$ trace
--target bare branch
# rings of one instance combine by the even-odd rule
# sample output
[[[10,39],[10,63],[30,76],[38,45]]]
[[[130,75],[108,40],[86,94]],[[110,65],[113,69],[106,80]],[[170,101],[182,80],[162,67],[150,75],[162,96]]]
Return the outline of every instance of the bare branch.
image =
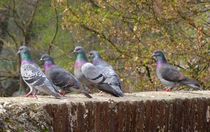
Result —
[[[31,35],[30,37],[30,33],[32,28],[33,21],[38,7],[39,0],[36,0],[35,4],[32,6],[34,6],[31,17],[29,19],[26,23],[25,26],[25,33],[24,38],[25,36],[25,41],[26,45],[29,43]]]
[[[145,67],[147,74],[147,76],[151,84],[152,83],[153,85],[153,81],[151,76],[151,72],[149,66],[146,64],[142,65]]]
[[[34,5],[34,11],[33,9],[32,14],[26,25],[26,27],[30,27],[30,26],[32,23],[36,13],[38,6],[39,0],[36,0],[36,3]]]
[[[83,28],[96,34],[97,35],[98,35],[102,38],[109,42],[116,50],[118,52],[126,56],[131,58],[133,56],[131,56],[120,49],[108,38],[102,33],[99,32],[94,29],[87,26],[88,25],[81,24],[81,28],[82,26]]]
[[[16,25],[21,31],[24,36],[25,36],[24,24],[22,22],[21,25],[18,21],[19,19],[20,22],[20,18],[16,10],[16,4],[15,0],[12,0],[13,4],[12,9],[12,13],[14,20],[14,21]],[[17,19],[18,19],[18,20],[17,20]]]
[[[48,54],[50,55],[51,50],[56,38],[58,32],[59,24],[58,26],[59,22],[59,19],[58,12],[56,7],[54,7],[54,9],[56,17],[56,27],[54,35],[48,47]]]
[[[186,17],[186,15],[185,17],[181,11],[177,11],[180,17],[184,20],[190,25],[197,30],[198,30],[199,27],[197,26],[196,25],[192,19]],[[205,30],[200,30],[202,33],[208,37],[210,37],[210,35],[207,33],[203,31]]]
[[[7,29],[6,31],[7,35],[12,39],[15,44],[16,50],[17,52],[18,48],[18,44],[16,39],[14,35],[12,35]]]
[[[17,61],[13,58],[3,57],[0,57],[0,60],[3,61]]]

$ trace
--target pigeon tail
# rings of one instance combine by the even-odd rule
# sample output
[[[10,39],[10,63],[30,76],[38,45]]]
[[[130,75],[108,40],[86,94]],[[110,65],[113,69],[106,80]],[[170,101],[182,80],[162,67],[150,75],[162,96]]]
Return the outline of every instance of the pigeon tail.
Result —
[[[88,89],[82,85],[80,85],[79,88],[80,89],[80,93],[84,94],[86,97],[91,98],[93,97],[89,94],[89,93]]]
[[[101,87],[99,87],[99,91],[100,90],[107,93],[111,94],[116,97],[123,97],[124,95],[122,91],[116,90],[114,89],[119,89],[114,87],[116,86],[111,86],[107,84],[100,84]]]
[[[186,85],[187,86],[198,90],[202,90],[202,87],[201,86],[197,81],[189,79],[190,78],[187,78],[179,83],[183,84],[181,85]]]
[[[124,95],[124,94],[121,90],[117,90],[116,93],[117,97],[123,97]],[[111,87],[117,87],[115,88],[114,89],[118,88],[116,89],[120,89],[119,88],[118,86],[113,86]]]
[[[53,96],[57,99],[61,99],[62,97],[63,96],[59,93],[52,93]]]
[[[93,98],[89,93],[85,92],[80,92],[83,94],[87,97],[89,98]]]
[[[56,91],[58,90],[54,87],[53,86],[54,90],[52,91],[48,91],[51,92],[51,96],[52,95],[57,99],[61,99],[62,98],[62,94],[60,92],[62,91],[58,92],[60,91]]]

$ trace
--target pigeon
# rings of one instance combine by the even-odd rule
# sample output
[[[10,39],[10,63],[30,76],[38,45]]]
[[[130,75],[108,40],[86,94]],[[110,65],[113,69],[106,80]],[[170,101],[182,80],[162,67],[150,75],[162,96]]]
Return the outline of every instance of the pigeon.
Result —
[[[51,57],[47,54],[43,54],[40,60],[43,61],[44,61],[44,67],[45,73],[48,79],[55,85],[59,87],[65,92],[72,92],[70,91],[80,92],[82,93],[89,98],[93,98],[88,93],[82,86],[78,79],[77,79],[69,72],[64,69],[57,66],[54,62],[53,58]]]
[[[88,60],[85,52],[83,48],[84,47],[78,46],[77,46],[73,52],[78,55],[76,55],[76,60],[74,66],[74,74],[77,79],[83,84],[86,85],[83,87],[86,87],[87,90],[87,86],[88,88],[96,86],[90,82],[83,74],[81,71],[81,67],[86,63],[88,63]]]
[[[108,68],[113,69],[111,65],[110,65],[105,61],[103,60],[99,53],[99,52],[92,50],[94,51],[90,51],[89,56],[92,60],[92,63],[95,65],[101,67],[99,66],[104,67],[110,67]]]
[[[202,88],[200,84],[196,81],[188,78],[183,75],[177,68],[169,64],[168,64],[163,52],[161,51],[157,51],[153,53],[153,56],[157,62],[157,66],[156,71],[158,79],[162,82],[161,83],[167,87],[166,91],[170,91],[174,88],[179,86],[184,85],[197,90],[202,90]]]
[[[81,80],[86,80],[83,82],[88,82],[93,84],[97,86],[98,89],[105,92],[117,97],[119,97],[123,96],[123,93],[120,88],[112,87],[113,84],[118,82],[113,79],[115,78],[110,77],[108,73],[110,72],[110,71],[96,66],[88,61],[87,57],[83,48],[84,47],[78,46],[77,46],[74,51],[77,55],[77,56],[76,60],[74,69],[75,68],[74,72],[75,76]]]
[[[45,75],[37,64],[33,61],[28,47],[24,46],[21,46],[18,51],[17,54],[20,54],[21,60],[21,65],[20,69],[21,71],[21,75],[25,83],[29,86],[30,90],[26,95],[26,97],[27,97],[32,94],[32,96],[37,98],[36,95],[38,91],[47,94],[52,95],[56,98],[61,98],[61,96],[57,88],[53,85],[51,81],[47,79],[46,75]]]
[[[119,76],[117,74],[114,70],[112,66],[105,61],[104,61],[100,55],[97,51],[92,51],[89,53],[89,57],[93,59],[92,60],[93,65],[95,65],[102,73],[106,78],[106,80],[104,82],[102,92],[104,88],[107,89],[115,89],[116,92],[117,90],[117,96],[122,96],[124,95],[122,89],[122,87]],[[110,87],[112,88],[109,88]]]

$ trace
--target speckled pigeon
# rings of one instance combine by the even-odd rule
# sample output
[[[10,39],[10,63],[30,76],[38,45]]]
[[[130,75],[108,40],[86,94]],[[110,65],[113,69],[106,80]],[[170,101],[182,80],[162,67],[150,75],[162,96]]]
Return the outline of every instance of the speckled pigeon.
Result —
[[[123,96],[123,93],[121,84],[119,76],[117,75],[112,66],[105,61],[104,61],[100,55],[97,51],[91,51],[89,54],[89,55],[92,59],[93,66],[94,64],[101,72],[106,78],[106,80],[104,82],[104,86],[105,88],[108,87],[108,88],[111,87],[117,91],[118,96]],[[106,86],[107,84],[108,86]]]
[[[77,46],[74,51],[76,54],[77,52],[77,56],[75,64],[75,68],[74,72],[76,77],[83,81],[84,79],[86,83],[87,82],[91,82],[93,84],[97,85],[97,88],[102,91],[106,92],[113,95],[117,97],[122,96],[123,96],[121,89],[115,87],[111,87],[112,79],[107,76],[106,72],[102,69],[98,67],[97,67],[91,63],[88,62],[85,52],[82,46]],[[107,72],[109,72],[108,70]]]
[[[35,98],[36,97],[37,90],[38,91],[51,95],[55,96],[57,98],[61,98],[61,96],[59,93],[58,89],[47,79],[46,75],[45,75],[37,64],[33,62],[32,58],[30,54],[29,48],[25,46],[22,46],[18,49],[20,50],[16,53],[19,53],[21,57],[21,66],[20,71],[21,69],[21,75],[26,84],[29,86],[30,90],[26,95],[26,97],[27,97],[32,94]]]
[[[40,60],[44,61],[44,65],[45,73],[49,80],[50,80],[54,83],[53,84],[59,87],[65,92],[72,92],[70,91],[80,92],[82,93],[89,98],[92,98],[88,93],[82,86],[78,79],[77,79],[69,72],[64,69],[57,66],[54,62],[53,58],[51,57],[47,54],[43,54]]]
[[[197,81],[193,80],[190,79],[186,77],[178,70],[173,66],[167,63],[167,61],[162,51],[157,51],[153,53],[153,57],[156,59],[157,63],[157,69],[156,67],[157,76],[163,85],[164,85],[168,88],[165,90],[170,91],[174,88],[181,85],[185,85],[194,89],[198,90],[202,90],[202,88],[200,84]]]

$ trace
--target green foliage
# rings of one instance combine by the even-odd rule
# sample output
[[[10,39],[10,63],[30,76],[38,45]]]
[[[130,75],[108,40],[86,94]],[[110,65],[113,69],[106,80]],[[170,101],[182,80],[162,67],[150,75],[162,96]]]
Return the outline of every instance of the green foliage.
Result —
[[[200,81],[206,89],[210,87],[209,80],[209,74],[208,70],[210,59],[208,55],[208,50],[209,40],[207,39],[209,36],[209,27],[207,26],[208,16],[208,3],[203,2],[199,3],[179,0],[177,1],[160,1],[156,0],[152,1],[130,1],[126,0],[118,1],[110,1],[93,0],[89,1],[78,1],[76,6],[71,4],[71,1],[68,3],[62,1],[60,4],[64,11],[62,25],[67,29],[74,32],[74,36],[77,40],[86,43],[83,45],[89,49],[93,47],[99,50],[103,49],[106,51],[101,53],[108,61],[114,65],[121,77],[125,85],[126,91],[139,90],[151,90],[161,86],[155,75],[155,63],[151,57],[152,53],[156,50],[161,50],[165,51],[170,63],[183,67],[182,71],[187,75]],[[91,38],[95,39],[94,43],[89,40]],[[208,78],[208,82],[204,79]]]

